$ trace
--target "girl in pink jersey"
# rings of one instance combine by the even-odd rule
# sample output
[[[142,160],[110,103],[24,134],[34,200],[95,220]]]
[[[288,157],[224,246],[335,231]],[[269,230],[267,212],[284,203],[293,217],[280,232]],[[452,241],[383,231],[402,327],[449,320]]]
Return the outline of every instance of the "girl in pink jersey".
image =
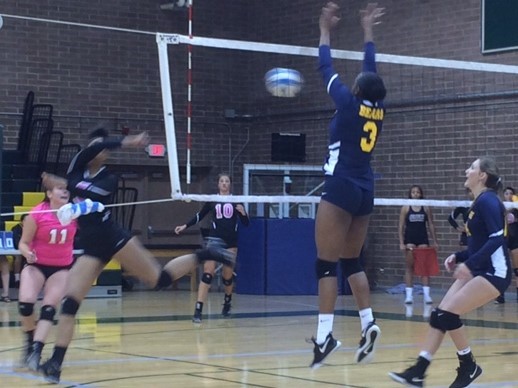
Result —
[[[42,182],[46,190],[46,197],[44,201],[33,208],[25,220],[21,239],[19,245],[20,253],[26,258],[27,262],[21,273],[19,293],[19,307],[22,329],[26,337],[26,344],[24,356],[22,362],[33,371],[37,371],[46,338],[53,324],[56,307],[63,297],[69,269],[73,262],[73,243],[77,228],[75,220],[66,226],[61,225],[54,210],[58,210],[62,206],[68,203],[70,195],[67,189],[67,183],[65,179],[43,173]],[[43,296],[40,319],[36,321],[34,306],[42,289]]]

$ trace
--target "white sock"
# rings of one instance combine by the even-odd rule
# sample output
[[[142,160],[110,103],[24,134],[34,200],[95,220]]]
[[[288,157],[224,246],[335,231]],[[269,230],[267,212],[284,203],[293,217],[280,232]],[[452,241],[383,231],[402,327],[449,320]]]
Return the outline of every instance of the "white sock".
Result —
[[[457,354],[461,356],[464,355],[469,354],[471,352],[471,348],[468,346],[467,348],[460,350],[457,351]]]
[[[318,323],[317,336],[316,340],[317,344],[323,344],[327,336],[332,330],[333,328],[334,314],[319,314],[318,317]]]
[[[363,332],[368,325],[368,324],[374,320],[372,309],[373,308],[366,308],[359,311],[359,314],[361,322],[361,328]]]
[[[433,358],[432,354],[428,353],[430,352],[425,351],[421,351],[419,354],[419,356],[424,358],[430,362],[431,362]]]
[[[428,286],[423,286],[423,293],[425,298],[429,298],[430,296],[430,287]]]
[[[412,299],[413,287],[406,287],[405,290],[406,295],[406,299]]]

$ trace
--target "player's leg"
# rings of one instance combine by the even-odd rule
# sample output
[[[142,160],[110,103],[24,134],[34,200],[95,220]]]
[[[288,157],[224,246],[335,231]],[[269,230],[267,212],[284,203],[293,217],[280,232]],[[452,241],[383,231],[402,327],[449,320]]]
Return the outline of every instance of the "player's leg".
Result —
[[[223,266],[222,273],[222,282],[224,286],[224,293],[225,291],[224,301],[222,309],[222,316],[229,316],[232,306],[232,298],[234,282],[234,267],[230,266]],[[232,248],[227,249],[234,254],[237,258],[237,246]]]
[[[202,316],[203,306],[207,298],[213,279],[216,266],[216,262],[212,261],[205,261],[203,265],[203,273],[200,280],[194,314],[192,319],[193,323],[200,324],[202,320]]]
[[[22,365],[26,365],[28,357],[32,349],[32,348],[36,326],[36,316],[34,311],[34,307],[45,280],[43,273],[36,266],[26,266],[21,273],[21,279],[18,298],[19,299],[18,306],[20,317],[22,332],[24,333],[25,341],[22,359]]]
[[[75,317],[82,301],[85,297],[92,286],[93,283],[101,273],[106,264],[99,259],[92,256],[83,255],[78,258],[69,272],[68,279],[66,284],[65,295],[62,301],[56,334],[55,346],[51,358],[41,365],[40,371],[44,374],[46,380],[53,383],[58,383],[60,379],[61,367],[67,350],[73,336],[75,325]]]
[[[323,199],[317,209],[315,235],[317,250],[316,272],[318,281],[319,303],[319,310],[317,336],[313,339],[314,347],[314,359],[310,366],[314,368],[321,366],[326,357],[337,349],[342,344],[333,338],[332,334],[334,319],[334,312],[338,289],[337,280],[337,271],[338,261],[352,217],[347,211]]]
[[[416,245],[411,243],[407,243],[406,248],[404,252],[405,258],[405,276],[404,274],[405,282],[405,304],[413,304],[413,288],[414,266],[414,260],[413,251],[416,247]]]
[[[57,307],[63,298],[65,294],[66,283],[68,278],[68,269],[64,269],[51,274],[46,281],[43,290],[43,299],[41,305],[40,314],[34,335],[34,340],[31,351],[27,361],[30,370],[37,371],[40,363],[42,351],[49,333],[54,323],[54,318],[56,313]]]

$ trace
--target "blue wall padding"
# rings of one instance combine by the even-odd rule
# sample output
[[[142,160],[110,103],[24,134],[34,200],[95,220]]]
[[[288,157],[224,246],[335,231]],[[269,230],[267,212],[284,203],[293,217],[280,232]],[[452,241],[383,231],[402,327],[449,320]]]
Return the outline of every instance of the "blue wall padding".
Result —
[[[255,218],[250,220],[249,227],[239,226],[238,243],[238,253],[236,271],[237,275],[236,284],[236,292],[241,294],[266,295],[266,219]]]
[[[268,219],[266,230],[267,241],[266,248],[266,294],[271,295],[316,295],[318,291],[315,269],[316,252],[315,239],[315,221],[311,219]]]

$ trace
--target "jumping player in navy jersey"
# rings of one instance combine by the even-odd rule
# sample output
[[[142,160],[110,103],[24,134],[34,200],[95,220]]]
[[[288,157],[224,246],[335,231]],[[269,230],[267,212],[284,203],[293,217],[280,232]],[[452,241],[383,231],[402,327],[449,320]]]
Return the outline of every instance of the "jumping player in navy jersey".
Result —
[[[430,326],[423,347],[415,364],[400,373],[390,372],[389,377],[403,385],[419,387],[424,386],[425,374],[447,331],[456,347],[459,364],[456,378],[449,388],[468,387],[483,371],[476,362],[469,345],[466,332],[460,316],[484,305],[496,297],[508,287],[511,281],[511,268],[507,245],[504,235],[506,210],[497,193],[503,188],[495,161],[489,157],[483,157],[474,161],[466,171],[465,187],[470,189],[475,199],[469,211],[466,227],[468,239],[467,249],[455,253],[447,257],[444,262],[446,270],[453,273],[455,281],[449,289],[438,307],[432,311],[429,322]]]
[[[384,10],[371,2],[360,13],[364,35],[365,49],[362,72],[358,75],[351,90],[342,83],[332,65],[330,50],[330,32],[339,22],[339,7],[330,1],[323,7],[319,21],[320,31],[319,67],[326,89],[336,106],[336,112],[329,126],[329,154],[324,166],[325,182],[316,218],[316,244],[317,248],[316,273],[319,284],[319,310],[317,334],[312,340],[314,347],[314,358],[310,366],[314,368],[320,367],[327,356],[342,344],[332,337],[335,304],[337,297],[337,267],[340,259],[343,274],[348,280],[358,306],[361,323],[362,335],[354,360],[359,363],[366,363],[372,360],[380,331],[375,322],[370,304],[370,292],[367,278],[358,258],[366,237],[370,214],[373,210],[374,180],[370,164],[371,156],[381,131],[384,115],[383,100],[386,94],[384,83],[376,72],[373,26],[379,22]]]
[[[80,243],[84,253],[76,261],[70,271],[64,297],[62,301],[54,350],[50,359],[40,366],[40,370],[44,375],[46,380],[52,383],[59,383],[62,365],[68,346],[72,340],[75,323],[75,316],[83,299],[87,294],[94,281],[101,273],[106,265],[113,257],[122,264],[128,272],[156,289],[167,288],[175,280],[189,273],[205,256],[226,263],[233,259],[215,249],[206,249],[191,255],[186,255],[172,260],[162,269],[156,259],[142,245],[137,238],[124,229],[113,220],[110,209],[106,207],[100,212],[93,212],[78,218]],[[106,168],[105,163],[109,156],[109,150],[120,148],[140,148],[148,144],[148,135],[144,132],[138,135],[125,136],[121,139],[109,139],[107,131],[101,127],[90,134],[91,142],[73,158],[67,173],[68,189],[74,202],[78,203],[87,199],[105,204],[109,204],[118,186],[118,178]]]
[[[189,221],[185,224],[175,228],[175,233],[179,234],[188,228],[198,223],[208,214],[212,214],[212,220],[207,241],[207,244],[211,244],[214,239],[222,240],[225,248],[235,256],[237,255],[237,243],[238,219],[246,227],[249,223],[249,219],[243,205],[238,203],[217,202],[213,203],[205,203],[199,212]],[[193,323],[197,324],[201,324],[203,306],[211,285],[216,267],[216,262],[209,260],[204,262],[203,274],[201,280],[198,291],[198,296],[193,317]],[[222,279],[225,289],[224,301],[222,311],[223,316],[230,315],[233,286],[234,274],[234,270],[233,266],[223,266],[222,275]],[[231,191],[231,177],[227,174],[222,173],[218,175],[218,189],[220,195],[230,195]]]

